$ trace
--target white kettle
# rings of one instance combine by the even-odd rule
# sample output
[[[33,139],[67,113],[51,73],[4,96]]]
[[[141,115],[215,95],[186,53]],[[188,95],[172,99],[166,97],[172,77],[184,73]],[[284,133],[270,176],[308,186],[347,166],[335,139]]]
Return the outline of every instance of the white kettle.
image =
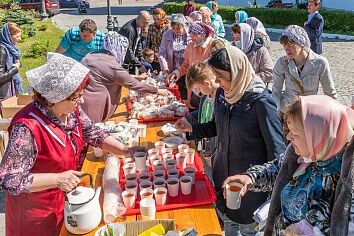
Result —
[[[101,189],[101,187],[97,187],[96,192],[93,187],[93,179],[91,175],[86,173],[79,177],[90,176],[90,187],[79,186],[74,190],[66,194],[65,204],[64,211],[64,218],[65,226],[70,233],[77,234],[85,234],[93,230],[99,225],[101,220],[102,214],[99,201],[99,197]]]

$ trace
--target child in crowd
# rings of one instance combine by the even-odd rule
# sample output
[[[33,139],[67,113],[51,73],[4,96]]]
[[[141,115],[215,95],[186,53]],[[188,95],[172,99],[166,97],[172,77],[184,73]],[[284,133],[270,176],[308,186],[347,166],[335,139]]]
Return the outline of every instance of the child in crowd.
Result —
[[[155,72],[153,68],[152,64],[154,60],[155,54],[153,50],[148,48],[145,48],[142,52],[142,56],[143,58],[141,62],[142,66],[139,68],[139,72],[143,73],[146,72],[150,71],[151,73]]]
[[[183,14],[185,16],[189,16],[192,12],[196,10],[196,6],[194,0],[188,0],[184,7]]]

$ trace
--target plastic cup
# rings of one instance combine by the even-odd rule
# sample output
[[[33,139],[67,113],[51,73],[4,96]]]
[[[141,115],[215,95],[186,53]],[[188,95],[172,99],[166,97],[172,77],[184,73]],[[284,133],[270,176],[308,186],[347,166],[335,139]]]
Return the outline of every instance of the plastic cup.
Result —
[[[154,194],[154,191],[152,189],[146,188],[148,189],[142,189],[140,192],[140,197],[141,199],[148,198],[153,198]]]
[[[147,180],[143,180],[145,181],[140,182],[139,187],[141,192],[143,189],[152,189],[152,182]]]
[[[165,162],[166,168],[167,170],[172,169],[176,169],[176,165],[177,161],[173,159],[174,160],[168,160]]]
[[[178,153],[176,154],[177,168],[178,168],[182,170],[186,168],[186,154],[184,153]]]
[[[149,158],[150,164],[153,165],[153,162],[157,160],[162,160],[162,156],[158,155],[151,155]]]
[[[155,149],[156,147],[159,151],[159,154],[161,154],[162,149],[166,147],[165,146],[166,144],[162,141],[157,141],[159,142],[155,142],[154,146],[155,144]]]
[[[136,170],[140,172],[145,170],[146,168],[146,155],[148,155],[144,152],[135,152],[134,154]]]
[[[186,155],[186,164],[194,164],[194,162],[195,150],[192,148],[187,148],[189,149],[184,149],[184,151]]]
[[[125,184],[125,190],[134,190],[136,194],[138,191],[138,183],[135,181],[127,181]]]
[[[167,194],[167,189],[163,187],[159,187],[154,189],[154,194],[156,202],[156,205],[164,205],[166,204]]]
[[[154,171],[153,175],[154,179],[159,178],[165,179],[165,174],[164,170],[158,170]]]
[[[153,169],[154,171],[159,170],[164,170],[164,162],[161,160],[154,160],[153,163]]]
[[[184,176],[180,177],[180,179],[181,191],[183,195],[187,195],[191,194],[192,182],[192,177],[188,176]]]
[[[174,155],[171,153],[167,153],[163,154],[162,158],[163,156],[163,161],[166,163],[167,160],[174,160]]]
[[[179,179],[174,177],[170,178],[167,181],[168,193],[170,197],[176,197],[178,195],[179,189]]]
[[[159,155],[159,150],[156,148],[151,148],[153,149],[149,149],[148,152],[148,153],[149,158],[151,155]]]
[[[168,168],[167,173],[168,178],[175,177],[175,178],[179,178],[179,171],[176,169],[169,169]]]
[[[156,211],[155,200],[152,198],[145,198],[140,201],[140,210],[143,220],[154,220],[155,218]]]
[[[168,148],[164,147],[166,148],[162,148],[161,152],[161,156],[162,155],[169,153],[172,154],[173,150],[172,148]]]
[[[94,148],[94,153],[95,157],[97,157],[98,158],[103,156],[104,154],[103,149],[95,147]]]
[[[192,179],[192,184],[196,183],[195,182],[195,175],[196,171],[195,168],[189,167],[188,167],[184,169],[184,175],[186,176],[190,176]]]
[[[124,176],[126,176],[130,174],[135,174],[136,172],[136,168],[134,163],[126,163],[128,164],[124,164],[123,167]]]
[[[179,146],[178,144],[178,149],[179,153],[184,153],[184,150],[189,148],[190,147],[186,144],[180,144]]]
[[[239,195],[241,190],[243,186],[241,183],[235,182],[231,182],[226,185],[226,206],[230,209],[237,209],[239,208],[241,203],[241,199]]]
[[[126,181],[137,181],[137,175],[134,173],[130,174],[129,174],[125,176]]]
[[[130,209],[134,208],[136,196],[136,192],[132,189],[128,189],[122,192],[124,206],[128,209]]]
[[[150,181],[150,177],[151,177],[150,173],[146,172],[142,172],[144,173],[140,173],[138,176],[139,182],[146,181],[146,180]]]
[[[158,188],[159,187],[166,187],[166,183],[165,179],[160,178],[156,178],[155,180],[154,178],[153,186],[154,184],[154,189]]]

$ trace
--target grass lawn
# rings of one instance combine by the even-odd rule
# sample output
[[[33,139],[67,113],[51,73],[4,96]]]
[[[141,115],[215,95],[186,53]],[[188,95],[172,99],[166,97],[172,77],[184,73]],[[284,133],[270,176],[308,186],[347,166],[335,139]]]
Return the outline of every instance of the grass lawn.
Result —
[[[47,27],[46,31],[37,31],[37,34],[35,36],[26,38],[20,43],[18,45],[21,51],[21,60],[22,66],[20,69],[20,74],[23,79],[24,83],[24,87],[28,86],[29,84],[25,75],[25,72],[29,70],[39,66],[45,62],[45,56],[36,59],[32,58],[26,58],[25,56],[29,51],[30,47],[33,43],[37,42],[44,46],[48,45],[48,51],[54,51],[58,45],[62,36],[66,33],[59,29],[53,24],[51,20],[45,21],[36,21],[37,30],[42,25],[46,25]]]

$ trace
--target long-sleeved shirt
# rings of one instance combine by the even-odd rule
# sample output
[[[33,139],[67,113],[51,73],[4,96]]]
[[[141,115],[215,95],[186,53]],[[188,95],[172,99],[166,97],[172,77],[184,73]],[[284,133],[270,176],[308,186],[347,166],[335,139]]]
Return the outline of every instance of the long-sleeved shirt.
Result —
[[[36,142],[29,128],[28,128],[22,123],[16,123],[13,127],[5,153],[0,165],[0,187],[13,195],[17,195],[23,193],[28,192],[33,181],[33,176],[30,171],[36,160],[37,151]],[[96,147],[101,147],[104,139],[109,135],[108,131],[95,127],[94,125],[85,113],[79,108],[79,117],[82,127],[84,141],[90,145]],[[53,123],[59,127],[67,133],[70,133],[77,126],[78,122],[74,112],[68,114],[67,124],[65,124],[61,121],[52,113],[42,105],[36,102],[35,101],[35,106]],[[73,149],[77,149],[75,142],[72,142]]]
[[[162,37],[163,34],[169,29],[169,25],[167,24],[162,25],[161,27],[157,27],[155,24],[151,24],[150,26],[149,24],[148,31],[146,47],[152,50],[156,53],[158,53]]]

